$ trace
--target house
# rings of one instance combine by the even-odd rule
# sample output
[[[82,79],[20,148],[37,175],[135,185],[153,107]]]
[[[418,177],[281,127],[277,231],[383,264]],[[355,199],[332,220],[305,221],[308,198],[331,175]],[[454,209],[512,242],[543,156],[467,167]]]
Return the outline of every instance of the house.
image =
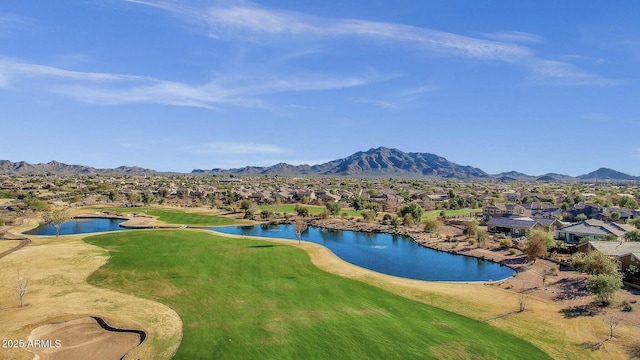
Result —
[[[598,251],[617,261],[619,270],[624,273],[631,265],[640,266],[640,242],[629,242],[607,241],[589,241],[579,245],[577,248],[579,252],[583,252]]]
[[[528,217],[492,217],[486,222],[489,232],[494,233],[503,233],[507,235],[524,236],[527,232],[532,230],[536,227],[540,226],[538,222]]]
[[[532,202],[521,205],[526,209],[530,211],[531,216],[549,218],[561,215],[560,214],[560,208],[556,206],[547,203],[539,202]]]
[[[613,214],[617,212],[617,220],[624,221],[631,220],[635,218],[640,217],[640,212],[636,210],[628,208],[620,207],[607,207],[603,208],[602,215],[604,219],[615,221]]]
[[[620,241],[624,240],[625,233],[636,228],[627,224],[607,223],[600,220],[590,219],[566,226],[556,230],[556,239],[563,239],[568,243],[577,244],[585,241],[602,239],[607,236],[613,236]]]
[[[483,220],[485,222],[494,217],[506,217],[514,215],[524,216],[526,209],[522,206],[517,204],[509,203],[498,203],[498,204],[483,206]]]
[[[514,190],[507,190],[503,192],[502,193],[502,194],[506,200],[512,202],[519,201],[521,198],[521,194],[517,192]]]
[[[4,190],[20,190],[20,185],[16,183],[9,182],[5,182],[4,184],[3,182],[1,189]]]
[[[564,224],[554,218],[535,218],[523,216],[512,216],[510,217],[493,217],[486,222],[489,232],[496,233],[503,233],[507,235],[524,236],[528,232],[534,229],[539,229],[550,232],[554,231],[558,228],[563,226]]]
[[[597,204],[591,203],[578,203],[569,208],[564,214],[564,218],[572,220],[580,214],[584,214],[589,219],[602,219],[603,213],[603,207]]]

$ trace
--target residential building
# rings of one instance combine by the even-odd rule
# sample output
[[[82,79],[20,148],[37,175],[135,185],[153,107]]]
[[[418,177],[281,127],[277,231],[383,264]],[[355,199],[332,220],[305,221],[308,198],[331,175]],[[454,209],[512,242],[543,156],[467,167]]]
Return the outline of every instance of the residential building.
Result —
[[[556,239],[563,239],[568,243],[577,244],[586,241],[602,239],[607,236],[614,236],[618,240],[623,241],[625,233],[636,228],[630,225],[614,223],[607,223],[600,220],[590,219],[569,225],[556,230]]]
[[[498,204],[483,206],[483,220],[485,222],[494,217],[508,217],[514,215],[524,216],[526,213],[526,209],[522,206],[517,204],[509,203],[496,203]]]

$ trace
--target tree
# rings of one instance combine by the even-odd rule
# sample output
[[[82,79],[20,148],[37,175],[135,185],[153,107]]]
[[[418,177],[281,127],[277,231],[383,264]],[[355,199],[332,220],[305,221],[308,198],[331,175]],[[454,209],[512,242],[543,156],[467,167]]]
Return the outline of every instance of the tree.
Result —
[[[142,193],[142,202],[147,206],[156,202],[156,198],[155,197],[151,192],[152,191],[146,191]]]
[[[618,212],[612,212],[610,216],[612,221],[614,221],[614,222],[619,220],[620,218],[620,213]]]
[[[527,243],[523,253],[531,258],[534,264],[536,262],[537,258],[549,255],[548,254],[547,243],[553,240],[553,238],[551,234],[541,230],[533,230],[529,235],[527,239]]]
[[[132,192],[127,194],[127,199],[128,201],[133,203],[140,202],[141,200],[141,196],[139,193],[135,192]]]
[[[615,328],[619,326],[620,319],[615,316],[611,315],[602,318],[603,323],[610,329],[609,339],[613,339],[613,332]]]
[[[295,210],[298,216],[301,217],[308,217],[309,215],[309,209],[305,207],[298,205],[296,205]]]
[[[19,274],[18,276],[18,280],[16,290],[18,294],[20,302],[20,307],[24,306],[23,298],[27,290],[28,282],[29,282],[28,278],[21,278]]]
[[[362,209],[364,209],[365,203],[365,199],[358,195],[353,197],[350,202],[351,205],[355,211],[359,211]]]
[[[375,219],[376,218],[376,214],[373,210],[367,209],[365,209],[360,212],[365,222],[369,222]]]
[[[403,225],[410,227],[414,225],[415,223],[414,217],[409,213],[406,213],[403,217],[402,224],[403,222]]]
[[[341,210],[341,206],[339,202],[327,202],[325,206],[332,216],[335,216],[339,214]]]
[[[476,237],[480,231],[478,222],[475,220],[471,220],[473,221],[469,221],[465,222],[464,227],[463,234],[467,235],[469,239],[470,238]]]
[[[526,309],[527,298],[527,294],[525,293],[519,293],[518,296],[519,312],[524,312]]]
[[[393,217],[392,215],[390,222],[391,220],[391,226],[394,228],[398,228],[400,225],[400,220],[398,216],[394,215]]]
[[[411,215],[413,218],[413,222],[414,224],[420,221],[421,217],[422,217],[423,211],[422,207],[417,203],[413,202],[407,205],[406,205],[400,209],[399,214],[404,219],[407,214]]]
[[[581,213],[577,215],[576,215],[574,219],[576,221],[583,221],[588,219],[588,218],[585,214]]]
[[[240,209],[244,210],[245,211],[250,210],[253,204],[250,200],[246,199],[245,199],[240,202]]]
[[[640,242],[640,230],[633,230],[625,233],[625,240],[629,241]]]
[[[585,282],[586,287],[590,292],[594,293],[603,306],[608,306],[613,299],[617,291],[622,287],[622,283],[620,275],[616,274],[600,274],[590,276]]]
[[[298,239],[298,244],[300,244],[301,240],[301,235],[306,231],[308,227],[307,223],[304,219],[300,218],[297,218],[294,224],[294,230]]]
[[[265,220],[272,218],[274,216],[274,212],[270,210],[265,209],[263,210],[262,210],[260,214],[262,219]]]
[[[587,273],[591,275],[609,274],[614,275],[618,273],[618,267],[616,262],[608,257],[607,255],[599,251],[593,251],[586,253],[578,253],[574,255],[571,260],[571,265],[574,270]]]
[[[424,223],[424,231],[428,233],[431,233],[438,230],[438,229],[441,225],[441,223],[438,219],[434,218],[429,218],[424,220],[423,225]]]
[[[45,224],[49,224],[53,225],[56,231],[56,237],[58,237],[60,232],[61,225],[69,219],[69,215],[67,214],[66,210],[62,209],[56,209],[49,211],[45,214],[43,219]]]
[[[45,211],[47,207],[47,203],[35,197],[28,197],[24,199],[23,200],[23,201],[28,209],[34,211],[34,212]]]

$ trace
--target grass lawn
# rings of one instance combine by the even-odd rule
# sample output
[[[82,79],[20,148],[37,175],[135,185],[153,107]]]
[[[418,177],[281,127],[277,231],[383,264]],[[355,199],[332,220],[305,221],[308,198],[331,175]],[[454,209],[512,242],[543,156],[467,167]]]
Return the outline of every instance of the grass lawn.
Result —
[[[235,220],[220,216],[191,213],[177,210],[169,210],[153,208],[117,208],[104,208],[104,210],[123,213],[144,213],[155,216],[158,216],[158,220],[171,224],[177,224],[201,226],[209,226],[232,225],[237,223]]]
[[[278,206],[276,212],[285,213],[289,213],[294,214],[296,213],[295,209],[297,205],[295,204],[284,204]],[[308,205],[301,205],[309,210],[309,215],[316,215],[320,214],[324,212],[326,208],[324,206]],[[258,205],[258,208],[262,210],[266,209],[267,210],[273,210],[273,205]]]
[[[464,216],[477,213],[482,211],[482,209],[460,209],[456,210],[444,210],[445,212],[445,216]],[[430,211],[423,213],[422,218],[435,218],[439,217],[442,210],[432,210],[434,211]]]
[[[323,213],[327,208],[323,206],[311,205],[300,205],[309,209],[309,215],[318,215]],[[295,210],[296,204],[286,204],[282,205],[279,205],[276,212],[285,213],[295,214],[296,212]],[[349,216],[357,217],[361,216],[360,211],[353,210],[352,208],[344,208],[340,210],[340,214],[345,213]],[[260,205],[257,207],[263,210],[273,210],[273,207],[270,205]]]
[[[458,359],[462,358],[511,359],[550,359],[547,355],[526,341],[484,323],[398,296],[373,286],[327,273],[312,265],[306,252],[293,246],[248,239],[236,239],[221,237],[201,231],[177,230],[140,230],[99,235],[86,238],[87,242],[107,249],[111,255],[109,262],[89,277],[89,283],[159,301],[174,309],[183,319],[183,339],[175,358],[180,359],[414,359]]]

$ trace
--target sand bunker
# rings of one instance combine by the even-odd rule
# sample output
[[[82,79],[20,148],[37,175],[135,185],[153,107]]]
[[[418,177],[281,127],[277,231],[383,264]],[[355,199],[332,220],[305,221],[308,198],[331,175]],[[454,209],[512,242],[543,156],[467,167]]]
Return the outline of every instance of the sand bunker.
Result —
[[[28,339],[29,345],[27,349],[35,354],[38,359],[46,360],[65,359],[112,359],[116,360],[121,359],[130,351],[141,343],[147,337],[143,331],[115,329],[109,326],[103,319],[95,317],[84,317],[74,320],[40,326],[32,331]]]

